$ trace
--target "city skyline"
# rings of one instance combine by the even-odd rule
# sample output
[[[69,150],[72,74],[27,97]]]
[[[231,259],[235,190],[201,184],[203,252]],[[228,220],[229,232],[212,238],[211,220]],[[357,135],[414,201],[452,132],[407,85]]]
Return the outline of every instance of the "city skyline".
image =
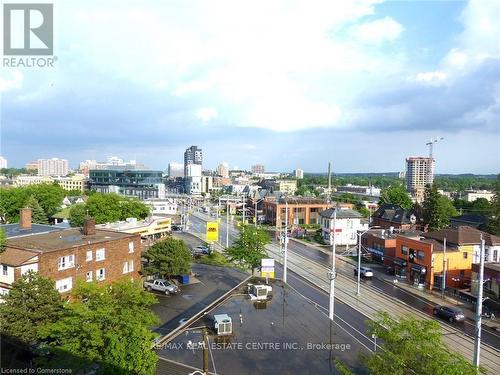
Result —
[[[69,160],[74,167],[80,160],[102,159],[111,154],[140,161],[155,169],[166,169],[170,161],[181,162],[184,150],[194,143],[204,150],[204,164],[214,170],[223,159],[244,168],[263,163],[269,171],[301,169],[307,172],[322,172],[329,160],[337,173],[403,171],[406,157],[428,155],[426,144],[431,137],[445,137],[435,148],[436,173],[497,173],[500,163],[499,144],[500,100],[500,47],[498,43],[500,4],[493,2],[387,2],[366,0],[336,4],[326,1],[311,6],[308,2],[242,5],[234,1],[209,5],[196,2],[185,4],[175,2],[142,4],[114,2],[103,4],[92,1],[79,4],[54,0],[54,53],[58,58],[54,69],[4,69],[0,80],[1,102],[1,154],[15,167],[34,159],[57,156]],[[93,28],[85,27],[91,19]]]

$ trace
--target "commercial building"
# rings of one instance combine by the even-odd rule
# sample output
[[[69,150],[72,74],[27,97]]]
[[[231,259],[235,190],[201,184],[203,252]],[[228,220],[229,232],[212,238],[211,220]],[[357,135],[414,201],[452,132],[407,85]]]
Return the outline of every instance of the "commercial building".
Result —
[[[104,193],[117,193],[124,196],[135,197],[140,199],[165,198],[165,184],[163,183],[161,171],[143,170],[89,170],[89,189]]]
[[[54,181],[64,189],[69,191],[70,190],[77,190],[82,193],[86,190],[87,186],[87,179],[84,174],[74,174],[76,175],[65,177],[54,177]]]
[[[172,221],[170,217],[156,217],[149,217],[144,220],[138,220],[135,218],[129,218],[124,221],[97,225],[96,228],[108,231],[140,235],[141,238],[145,240],[157,240],[165,237],[171,233],[171,227]]]
[[[251,166],[251,170],[252,174],[263,174],[265,173],[265,169],[264,165],[260,164],[256,164],[258,165],[253,165]]]
[[[186,150],[184,154],[184,177],[188,177],[189,175],[188,166],[194,164],[199,165],[200,167],[200,174],[199,174],[201,177],[201,168],[203,160],[203,158],[202,149],[201,149],[194,145],[193,145],[186,149]]]
[[[135,160],[131,160],[127,162],[120,158],[115,156],[110,156],[105,162],[101,162],[94,160],[87,160],[80,162],[79,167],[80,172],[84,174],[85,177],[88,177],[90,170],[109,170],[107,169],[116,170],[146,170],[150,169],[143,164],[139,163]]]
[[[258,183],[262,188],[267,190],[272,193],[276,192],[280,192],[287,195],[294,195],[297,190],[297,180],[263,180]]]
[[[3,169],[8,167],[7,159],[6,159],[2,156],[0,156],[0,169]]]
[[[265,217],[265,221],[279,229],[285,225],[285,220],[286,204],[288,207],[288,221],[289,225],[316,224],[320,224],[320,219],[319,212],[327,209],[330,205],[323,200],[314,198],[302,197],[290,197],[277,199],[269,198],[265,198],[263,205],[263,213]]]
[[[319,212],[321,218],[320,221],[323,239],[333,245],[334,240],[336,245],[347,246],[356,245],[358,241],[357,233],[368,229],[368,223],[359,212],[353,210],[347,209],[330,208],[326,210]],[[335,212],[336,214],[336,220],[334,220]]]
[[[438,231],[414,235],[396,234],[396,248],[393,263],[396,276],[407,280],[416,286],[428,289],[441,289],[443,277],[443,269],[446,269],[446,288],[463,288],[474,283],[471,274],[473,265],[479,263],[479,257],[481,234],[486,241],[485,254],[485,261],[495,263],[499,261],[500,237],[493,236],[470,227],[463,226],[455,229],[446,229]],[[446,251],[444,251],[444,241],[446,237]]]
[[[342,193],[342,192],[356,194],[378,197],[379,197],[381,192],[381,189],[370,185],[371,186],[360,186],[349,184],[345,185],[347,186],[341,186],[337,187],[337,192]]]
[[[390,266],[392,266],[395,257],[396,243],[395,235],[388,230],[384,229],[371,229],[362,235],[362,247],[371,255],[372,259]]]
[[[139,279],[140,260],[141,254],[141,243],[139,234],[129,234],[104,230],[96,229],[94,220],[88,217],[83,228],[59,229],[41,233],[32,233],[31,222],[31,209],[21,213],[21,222],[16,236],[12,236],[7,239],[5,251],[0,254],[0,266],[2,271],[0,275],[0,293],[5,294],[9,292],[13,282],[22,277],[28,271],[36,271],[42,276],[50,278],[55,281],[56,289],[62,293],[68,293],[75,285],[77,280],[110,283],[125,276],[135,279]]]
[[[187,194],[194,195],[200,195],[202,191],[202,169],[201,171],[202,166],[199,164],[187,164],[185,171],[186,174],[185,179],[185,190]]]
[[[464,199],[468,202],[472,202],[480,198],[483,198],[491,202],[492,198],[493,198],[494,194],[492,191],[482,190],[466,190]]]
[[[34,176],[24,175],[20,175],[15,177],[14,181],[14,185],[18,187],[28,186],[30,185],[48,183],[53,183],[54,179],[50,176]]]
[[[423,201],[425,188],[426,185],[432,185],[434,179],[435,161],[433,158],[425,157],[410,157],[406,159],[406,184],[407,190],[417,202]]]
[[[31,161],[25,164],[25,169],[29,171],[36,171],[38,168],[38,162],[36,161]]]
[[[303,179],[304,175],[304,171],[301,169],[296,169],[294,172],[294,174],[295,178],[299,179]]]
[[[483,287],[483,296],[496,300],[498,303],[500,299],[500,263],[486,263],[484,267],[484,273],[483,280],[485,280]],[[478,295],[479,265],[480,264],[472,264],[472,270],[471,293],[474,295]]]
[[[144,202],[145,203],[151,206],[151,211],[154,217],[155,216],[176,215],[178,212],[178,202],[176,198],[167,198],[163,199],[150,199]]]
[[[53,158],[51,159],[38,159],[37,164],[38,176],[66,176],[68,173],[68,160],[64,159]]]
[[[180,163],[172,162],[168,164],[168,177],[171,179],[181,178],[184,177],[184,167],[182,163]]]

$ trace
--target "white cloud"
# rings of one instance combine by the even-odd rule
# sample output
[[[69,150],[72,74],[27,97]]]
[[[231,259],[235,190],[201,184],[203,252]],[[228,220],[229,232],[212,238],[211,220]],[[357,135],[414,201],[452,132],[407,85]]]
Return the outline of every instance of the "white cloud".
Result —
[[[22,72],[16,69],[16,70],[9,71],[6,69],[4,69],[2,75],[0,78],[0,92],[4,92],[13,89],[21,89],[22,87],[24,77]],[[4,77],[4,75],[10,75],[10,77]]]
[[[255,150],[256,148],[256,146],[252,144],[243,144],[242,146],[241,144],[241,149],[246,150]]]
[[[378,45],[384,42],[391,42],[397,40],[405,29],[401,24],[390,17],[384,17],[384,18],[353,26],[349,30],[349,35],[362,42],[362,43]]]
[[[213,108],[208,107],[204,107],[197,110],[196,115],[196,117],[204,122],[208,122],[218,116],[217,110]]]
[[[438,85],[443,83],[446,79],[447,78],[447,74],[441,71],[432,71],[428,72],[422,72],[418,73],[415,77],[416,82],[422,82],[422,83]]]

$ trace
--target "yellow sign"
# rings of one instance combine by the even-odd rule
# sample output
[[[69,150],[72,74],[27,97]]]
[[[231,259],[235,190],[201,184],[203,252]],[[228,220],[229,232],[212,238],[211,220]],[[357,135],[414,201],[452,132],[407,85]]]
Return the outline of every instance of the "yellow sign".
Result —
[[[275,273],[274,271],[270,272],[262,272],[261,270],[261,276],[262,278],[266,278],[266,277],[274,279],[275,277]]]
[[[219,236],[218,235],[218,222],[207,222],[206,227],[206,241],[218,241]]]

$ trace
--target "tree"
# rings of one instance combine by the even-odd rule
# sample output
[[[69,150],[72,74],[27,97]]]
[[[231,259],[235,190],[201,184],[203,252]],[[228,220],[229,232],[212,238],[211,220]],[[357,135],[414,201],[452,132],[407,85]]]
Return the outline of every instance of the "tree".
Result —
[[[24,206],[32,209],[32,222],[38,224],[49,224],[47,216],[35,197],[34,196],[30,196],[26,202]]]
[[[6,234],[4,229],[2,228],[0,228],[0,254],[5,250],[6,242]]]
[[[50,217],[60,210],[63,200],[66,194],[66,192],[62,187],[55,183],[51,184],[37,184],[26,187],[28,194],[33,195],[39,203],[45,212],[46,216]]]
[[[95,282],[89,283],[79,281],[72,295],[74,301],[65,306],[65,315],[59,320],[45,327],[41,332],[41,337],[48,340],[55,356],[48,362],[58,365],[65,360],[65,365],[73,369],[84,369],[95,363],[99,365],[99,373],[128,374],[154,374],[157,360],[157,356],[151,348],[155,335],[151,330],[152,325],[158,324],[158,319],[148,307],[157,302],[156,297],[152,294],[145,292],[139,282],[135,282],[126,278],[109,285],[102,285]],[[72,362],[68,363],[68,353],[73,355]]]
[[[71,207],[69,211],[69,221],[71,226],[74,227],[79,227],[83,226],[86,214],[86,208],[85,204],[76,204],[72,206]]]
[[[225,250],[225,253],[231,261],[240,263],[251,269],[253,274],[255,267],[259,266],[261,259],[267,257],[267,253],[265,246],[271,242],[271,238],[269,234],[266,230],[260,229],[253,226],[243,225],[240,230],[239,238],[234,242],[232,246]]]
[[[3,334],[13,337],[27,344],[31,344],[36,342],[41,329],[47,325],[56,321],[62,316],[63,310],[63,303],[60,294],[55,288],[55,284],[52,280],[42,277],[37,272],[29,271],[19,279],[14,282],[10,291],[4,298],[4,303],[0,304],[0,318],[1,322],[0,326]]]
[[[428,229],[431,231],[439,230],[450,225],[450,217],[459,215],[458,213],[450,200],[437,192],[437,184],[426,186],[425,193],[425,198],[422,206],[423,208],[424,223],[428,225]]]
[[[496,235],[500,235],[500,174],[498,174],[496,180],[494,191],[494,195],[491,201],[491,207],[490,216],[488,224],[488,229],[489,233]]]
[[[150,211],[148,206],[136,199],[130,198],[126,198],[114,193],[107,194],[99,193],[95,193],[90,195],[85,205],[85,209],[88,210],[90,216],[91,216],[95,219],[97,224],[101,224],[114,221],[124,220],[129,217],[134,217],[138,219],[143,219],[148,216]]]
[[[411,373],[422,375],[473,375],[477,374],[476,368],[461,355],[453,351],[443,342],[439,323],[433,320],[420,320],[410,316],[397,321],[393,319],[385,312],[379,312],[374,320],[367,321],[370,334],[374,334],[380,340],[382,349],[370,355],[361,355],[362,361],[372,375],[384,375],[388,374],[403,375]],[[483,369],[479,369],[481,373],[485,373]]]
[[[171,238],[167,238],[153,244],[146,252],[144,255],[147,261],[143,268],[144,273],[147,275],[156,275],[168,278],[172,276],[180,275],[190,273],[192,257],[191,253],[183,241]]]
[[[401,206],[404,209],[408,210],[412,208],[413,203],[410,197],[402,185],[394,185],[382,190],[380,196],[379,205],[384,204],[392,204]]]

